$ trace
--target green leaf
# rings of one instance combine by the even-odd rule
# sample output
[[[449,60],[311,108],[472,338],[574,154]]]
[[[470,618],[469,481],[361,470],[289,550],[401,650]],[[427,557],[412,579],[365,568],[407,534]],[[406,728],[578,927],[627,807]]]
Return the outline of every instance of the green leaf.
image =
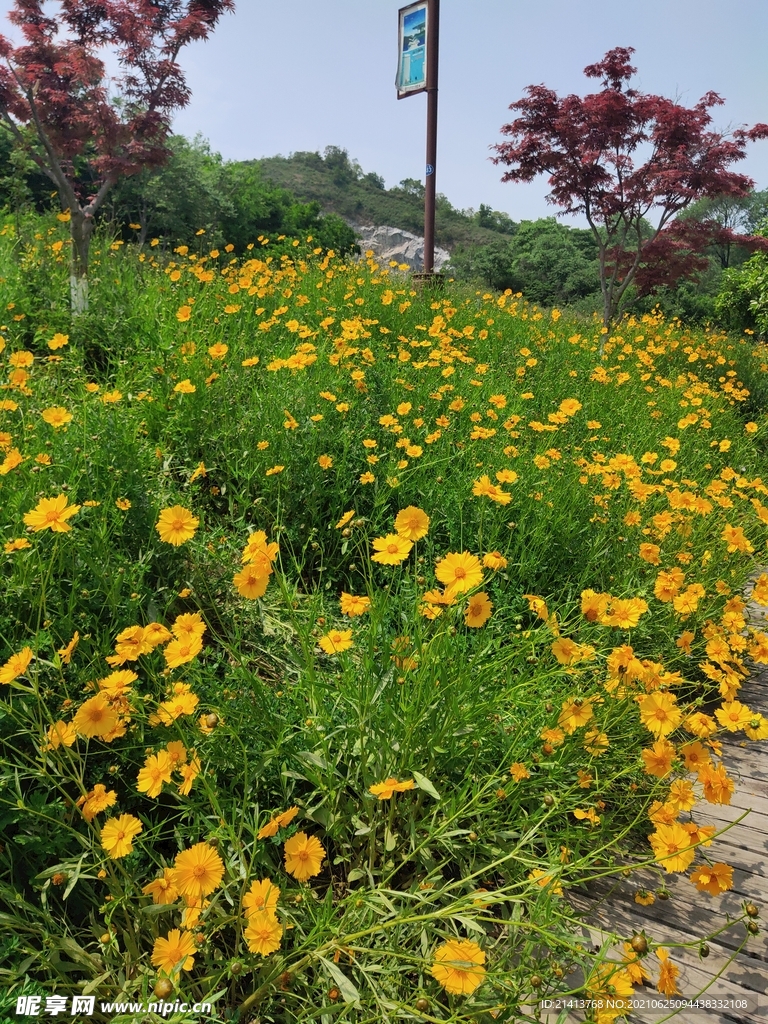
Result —
[[[435,799],[439,801],[441,799],[440,795],[428,778],[416,771],[412,771],[413,776],[419,789],[423,790]]]
[[[337,965],[323,957],[319,957],[327,971],[339,989],[345,1002],[349,1002],[359,1004],[360,998],[359,991],[346,975],[339,969]]]

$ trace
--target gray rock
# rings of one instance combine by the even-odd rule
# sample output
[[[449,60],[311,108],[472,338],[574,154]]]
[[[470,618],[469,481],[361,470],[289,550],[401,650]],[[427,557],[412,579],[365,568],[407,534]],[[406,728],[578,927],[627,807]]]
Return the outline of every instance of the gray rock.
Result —
[[[350,223],[358,236],[361,253],[372,249],[376,258],[385,265],[394,260],[399,264],[407,264],[410,270],[418,272],[423,271],[424,239],[402,229],[386,226],[367,226]],[[439,271],[450,258],[450,252],[435,246],[434,261],[434,271]]]

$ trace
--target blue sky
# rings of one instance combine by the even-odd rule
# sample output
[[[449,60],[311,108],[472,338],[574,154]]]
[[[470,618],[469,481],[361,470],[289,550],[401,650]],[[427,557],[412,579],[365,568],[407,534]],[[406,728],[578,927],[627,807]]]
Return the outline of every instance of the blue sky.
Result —
[[[715,125],[721,129],[768,120],[768,63],[764,56],[768,33],[768,2],[761,0],[627,0],[611,5],[602,0],[442,0],[437,186],[458,208],[478,207],[483,201],[517,219],[552,215],[556,209],[545,202],[546,183],[501,184],[501,169],[489,162],[490,146],[501,140],[498,128],[512,117],[508,104],[520,98],[526,85],[543,83],[561,93],[593,91],[596,84],[584,78],[582,70],[614,46],[634,46],[638,89],[675,97],[690,106],[711,89],[728,101],[714,112]],[[242,159],[339,145],[369,171],[379,172],[390,187],[406,177],[423,178],[426,97],[422,94],[397,101],[394,84],[397,52],[397,11],[405,0],[239,0],[236,13],[224,17],[208,43],[191,45],[181,56],[193,94],[191,104],[176,118],[175,129],[191,136],[200,131],[226,158]],[[768,188],[768,141],[753,145],[748,159],[733,167],[755,178],[758,188]],[[0,14],[10,9],[9,0],[0,0]]]

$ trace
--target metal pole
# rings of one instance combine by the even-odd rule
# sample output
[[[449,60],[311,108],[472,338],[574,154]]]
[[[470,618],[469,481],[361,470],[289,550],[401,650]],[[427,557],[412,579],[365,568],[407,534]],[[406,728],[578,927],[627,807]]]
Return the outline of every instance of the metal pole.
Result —
[[[438,84],[439,24],[439,0],[428,0],[427,16],[428,24],[427,55],[427,131],[426,158],[425,201],[424,253],[423,270],[425,274],[432,274],[434,270],[434,249],[436,181],[437,140]]]

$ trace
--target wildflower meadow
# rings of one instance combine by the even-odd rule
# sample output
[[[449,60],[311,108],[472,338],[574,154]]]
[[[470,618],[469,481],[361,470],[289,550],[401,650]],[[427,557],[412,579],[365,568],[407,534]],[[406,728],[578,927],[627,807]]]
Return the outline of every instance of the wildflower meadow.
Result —
[[[701,824],[702,807],[728,803],[737,784],[719,758],[724,733],[758,744],[768,739],[768,721],[738,699],[751,663],[768,664],[768,634],[745,621],[746,594],[768,608],[767,537],[768,351],[753,340],[687,328],[658,314],[624,318],[611,332],[592,320],[529,305],[520,294],[479,293],[465,286],[417,287],[401,267],[341,259],[309,238],[256,238],[243,254],[199,244],[169,252],[97,236],[92,256],[91,313],[68,315],[67,214],[5,220],[0,231],[0,561],[0,924],[0,1020],[20,996],[82,996],[136,1005],[210,1002],[209,1014],[128,1010],[93,1019],[141,1020],[518,1022],[546,1020],[540,1000],[569,993],[596,1000],[586,1018],[605,1024],[624,1018],[641,983],[676,995],[675,946],[659,947],[641,933],[612,936],[595,949],[568,900],[573,887],[652,865],[659,888],[637,888],[637,902],[654,900],[672,873],[686,873],[700,902],[732,887],[732,867],[709,856],[714,827]],[[700,938],[733,928],[748,940],[745,909]]]

